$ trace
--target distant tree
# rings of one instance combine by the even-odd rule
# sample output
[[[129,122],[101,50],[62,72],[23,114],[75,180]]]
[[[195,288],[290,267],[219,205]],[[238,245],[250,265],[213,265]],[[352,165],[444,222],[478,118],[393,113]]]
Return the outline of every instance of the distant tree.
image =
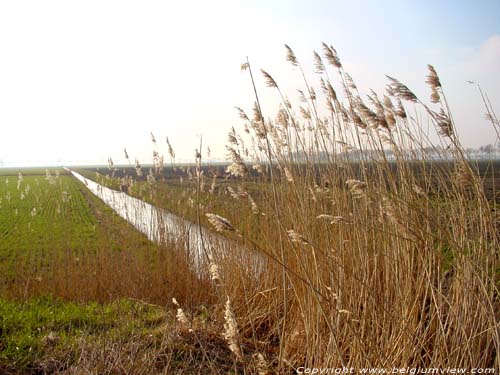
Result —
[[[474,159],[475,153],[476,155],[476,151],[475,149],[470,147],[465,150],[468,158],[470,159]]]
[[[478,150],[478,154],[480,155],[480,159],[484,159],[485,157],[485,146],[480,146]]]
[[[492,159],[494,155],[495,151],[495,147],[491,144],[489,144],[484,146],[484,152],[487,158],[488,159]]]

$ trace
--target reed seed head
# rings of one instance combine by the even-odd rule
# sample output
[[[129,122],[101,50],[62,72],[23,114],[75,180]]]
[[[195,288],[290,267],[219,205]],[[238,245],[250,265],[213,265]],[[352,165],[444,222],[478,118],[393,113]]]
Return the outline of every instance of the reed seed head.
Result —
[[[209,269],[210,279],[215,282],[213,283],[219,284],[221,281],[221,279],[218,266],[213,257],[210,253],[208,256],[209,260]]]
[[[428,73],[427,77],[426,83],[428,83],[430,87],[434,90],[438,88],[441,88],[441,84],[438,76],[433,66],[429,64],[427,66],[429,71],[429,75]]]
[[[319,215],[315,218],[322,220],[326,220],[330,221],[330,224],[335,224],[344,223],[349,224],[353,222],[352,219],[349,219],[342,216],[335,216],[326,214],[323,214]]]
[[[392,90],[393,93],[398,97],[405,100],[410,101],[415,103],[418,102],[418,99],[408,87],[400,82],[400,81],[394,78],[387,75],[386,76],[390,82],[390,86]]]
[[[286,231],[289,238],[292,242],[304,245],[309,245],[310,243],[309,241],[292,229]]]
[[[285,43],[285,47],[287,52],[286,56],[286,60],[290,62],[293,66],[298,66],[298,61],[292,49],[286,44]]]
[[[277,84],[270,74],[265,71],[266,70],[261,69],[261,73],[262,73],[265,79],[267,87],[273,87],[277,88],[278,86]]]
[[[367,184],[364,182],[358,180],[352,179],[346,181],[346,183],[353,197],[357,199],[362,198],[366,196],[366,192]]]
[[[323,42],[322,44],[324,56],[328,62],[330,64],[335,67],[339,69],[342,67],[340,60],[338,57],[336,50],[332,46],[328,46],[327,44]]]
[[[218,215],[210,213],[206,213],[205,215],[216,230],[220,232],[224,231],[228,231],[235,232],[236,230],[228,220]]]
[[[230,350],[234,353],[238,360],[242,360],[242,354],[241,349],[239,343],[239,337],[238,328],[237,324],[236,319],[232,310],[231,303],[229,297],[227,297],[225,308],[224,319],[225,319],[223,335],[228,344]]]

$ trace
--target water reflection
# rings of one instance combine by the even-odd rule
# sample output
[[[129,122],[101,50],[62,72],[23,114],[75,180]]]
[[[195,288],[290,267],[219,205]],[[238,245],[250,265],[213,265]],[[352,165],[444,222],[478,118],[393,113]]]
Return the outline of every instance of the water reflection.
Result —
[[[87,188],[120,216],[135,227],[139,231],[147,236],[150,240],[160,243],[174,239],[183,241],[187,253],[194,264],[201,265],[206,258],[206,254],[217,254],[218,258],[229,254],[244,258],[242,264],[253,270],[254,275],[258,274],[257,270],[262,267],[262,261],[254,252],[251,256],[249,251],[242,246],[198,225],[141,200],[130,196],[123,192],[114,190],[101,185],[89,179],[74,171],[68,169],[75,178],[84,183]]]

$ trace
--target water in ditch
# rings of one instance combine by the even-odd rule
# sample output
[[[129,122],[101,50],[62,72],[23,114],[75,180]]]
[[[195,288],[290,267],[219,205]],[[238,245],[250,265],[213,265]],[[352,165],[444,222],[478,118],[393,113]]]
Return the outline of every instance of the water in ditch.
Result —
[[[70,170],[71,174],[80,181],[95,195],[119,215],[151,240],[159,243],[174,240],[182,240],[184,247],[195,265],[202,265],[208,254],[217,254],[217,257],[223,257],[232,254],[244,258],[242,263],[256,274],[262,267],[263,259],[255,252],[241,245],[205,228],[134,197],[123,192],[114,190],[101,185],[89,179],[74,171]]]

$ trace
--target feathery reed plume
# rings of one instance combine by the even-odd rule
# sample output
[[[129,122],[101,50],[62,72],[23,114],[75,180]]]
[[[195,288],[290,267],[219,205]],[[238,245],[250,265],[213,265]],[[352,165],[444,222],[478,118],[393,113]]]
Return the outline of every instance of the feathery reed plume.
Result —
[[[387,109],[385,113],[385,119],[387,124],[389,128],[393,128],[396,124],[396,120],[395,118],[392,110]]]
[[[358,180],[352,179],[346,181],[346,183],[353,197],[357,199],[362,198],[366,196],[366,192],[367,184],[364,182]]]
[[[353,90],[357,90],[357,87],[353,79],[350,75],[349,73],[345,72],[345,79],[348,87]]]
[[[314,63],[316,70],[317,73],[322,73],[326,70],[323,62],[320,55],[315,51],[313,52],[314,62]]]
[[[218,266],[213,257],[212,254],[208,254],[209,262],[209,270],[210,278],[217,286],[221,281],[221,279]]]
[[[226,168],[226,173],[237,177],[241,177],[245,176],[248,172],[245,165],[242,163],[233,163]]]
[[[438,93],[438,88],[441,88],[441,84],[438,76],[433,66],[429,64],[427,65],[429,72],[426,81],[429,85],[431,89],[431,94],[430,98],[432,103],[438,103],[440,100],[439,91]]]
[[[249,64],[247,63],[242,63],[240,66],[240,70],[243,71],[247,70],[249,68]]]
[[[234,127],[233,127],[231,131],[228,135],[228,142],[233,145],[238,146],[238,141],[236,137],[236,133]]]
[[[329,98],[334,101],[337,101],[337,96],[335,91],[333,87],[329,81],[327,82],[326,83],[326,88],[328,92]]]
[[[311,120],[312,118],[311,114],[309,110],[304,108],[301,106],[300,105],[299,109],[301,113],[301,114],[305,120]]]
[[[182,308],[181,308],[179,304],[175,298],[171,298],[173,303],[177,308],[176,318],[177,320],[181,325],[188,326],[190,325],[190,323]]]
[[[216,183],[217,175],[215,174],[214,173],[211,184],[209,191],[210,194],[214,194],[215,192]]]
[[[309,96],[312,101],[315,101],[317,97],[316,98],[316,93],[313,87],[312,86],[309,90],[310,95]]]
[[[152,132],[150,133],[152,142],[156,145],[156,141],[155,137]]]
[[[449,138],[452,138],[454,134],[451,120],[447,114],[446,114],[442,108],[441,108],[439,113],[432,111],[431,112],[432,116],[436,122],[438,127],[438,132],[443,136],[445,136]]]
[[[239,192],[235,191],[233,187],[229,186],[228,185],[227,190],[231,196],[233,198],[238,200],[242,198],[246,198],[246,196],[242,197]]]
[[[326,220],[330,221],[330,224],[335,224],[342,223],[350,224],[353,222],[352,219],[345,218],[342,216],[335,216],[327,214],[321,214],[316,217],[316,218],[322,220]]]
[[[387,110],[394,111],[394,106],[389,96],[385,95],[384,94],[383,100],[383,104]]]
[[[205,216],[207,217],[209,221],[216,230],[216,231],[221,232],[225,231],[236,232],[236,230],[228,220],[218,215],[210,213],[206,213]]]
[[[111,157],[109,157],[108,160],[108,168],[109,170],[113,170],[114,169],[114,165],[113,161]]]
[[[398,97],[397,100],[397,106],[395,110],[395,114],[402,119],[406,119],[407,117],[406,111],[403,105],[401,100]]]
[[[124,153],[126,161],[127,160],[129,160],[129,156],[127,152],[126,148],[124,148]]]
[[[252,213],[257,214],[259,213],[259,210],[257,205],[254,200],[250,194],[248,194],[248,199],[250,203],[251,207]]]
[[[288,127],[289,116],[287,111],[283,108],[280,105],[280,109],[279,109],[275,120],[276,124],[281,125],[286,128],[287,127]]]
[[[390,86],[394,94],[398,97],[405,100],[410,101],[415,103],[418,102],[418,99],[408,87],[400,82],[400,81],[394,78],[387,75],[386,76],[390,82]]]
[[[286,165],[283,169],[285,176],[288,182],[293,183],[294,181],[293,175],[292,173]]]
[[[339,69],[342,67],[340,60],[338,57],[336,50],[332,46],[328,46],[327,44],[323,42],[322,44],[324,55],[328,62],[333,66]]]
[[[432,88],[430,99],[432,103],[438,103],[440,100],[439,92],[437,90],[433,89]]]
[[[428,64],[427,66],[429,71],[426,82],[427,83],[431,86],[430,87],[434,89],[441,88],[441,84],[438,76],[436,71],[432,65]]]
[[[248,174],[248,169],[243,161],[242,157],[240,155],[234,148],[230,147],[226,147],[229,152],[229,157],[232,162],[232,164],[227,167],[226,172],[237,177],[242,177]]]
[[[168,152],[171,158],[171,159],[175,159],[175,153],[169,141],[169,139],[170,138],[166,137],[166,141],[168,149]]]
[[[156,183],[156,179],[154,175],[153,169],[150,168],[149,172],[147,176],[147,182],[148,182],[150,186],[152,186]]]
[[[290,62],[293,66],[298,66],[298,61],[292,49],[286,44],[285,43],[285,47],[287,52],[286,56],[286,60]]]
[[[336,312],[338,312],[338,314],[343,314],[348,315],[352,314],[352,312],[348,310],[344,309],[340,309]]]
[[[135,167],[136,175],[139,177],[141,177],[143,174],[141,167],[141,166],[138,160],[136,158],[135,163]]]
[[[253,121],[258,123],[263,121],[262,113],[261,115],[260,109],[257,102],[254,102],[253,111]]]
[[[231,307],[231,302],[228,296],[225,306],[224,320],[225,319],[223,335],[228,344],[230,350],[234,353],[238,360],[242,361],[242,352],[239,343],[239,336],[237,322]]]
[[[235,108],[237,111],[240,118],[247,121],[250,121],[249,117],[248,117],[244,111],[244,110],[239,107],[235,107]]]
[[[261,69],[261,72],[264,77],[266,81],[266,85],[269,87],[273,87],[277,88],[278,86],[277,84],[270,74],[265,71],[266,70]]]
[[[361,101],[359,101],[355,104],[356,108],[361,115],[365,118],[369,125],[373,128],[377,128],[379,124],[379,120],[378,116]]]
[[[157,150],[153,150],[153,165],[155,169],[155,172],[159,169],[160,165],[160,156]]]
[[[286,231],[289,238],[292,242],[297,243],[304,245],[309,245],[310,243],[309,241],[292,229]]]
[[[468,187],[472,185],[474,177],[471,173],[470,168],[467,166],[466,161],[462,161],[458,163],[456,170],[456,179],[459,184],[462,188]]]

